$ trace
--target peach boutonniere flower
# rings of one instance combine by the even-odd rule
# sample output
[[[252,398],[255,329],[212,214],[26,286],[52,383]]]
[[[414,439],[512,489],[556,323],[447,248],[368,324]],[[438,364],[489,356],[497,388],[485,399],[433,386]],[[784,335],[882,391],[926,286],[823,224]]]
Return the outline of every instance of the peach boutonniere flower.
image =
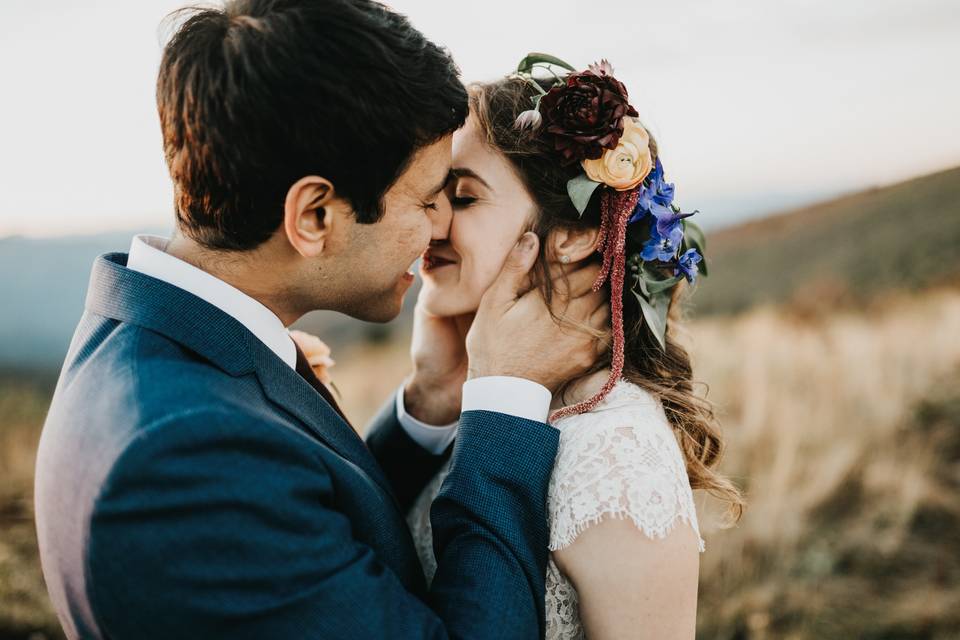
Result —
[[[335,365],[335,361],[331,358],[331,350],[329,346],[317,337],[305,332],[297,330],[289,331],[291,337],[303,353],[318,379],[327,386],[333,385],[329,370]]]
[[[649,147],[649,135],[645,128],[632,117],[624,117],[623,121],[624,131],[615,148],[605,150],[600,158],[583,160],[581,164],[589,179],[606,185],[618,191],[628,191],[642,183],[652,169],[653,163]]]

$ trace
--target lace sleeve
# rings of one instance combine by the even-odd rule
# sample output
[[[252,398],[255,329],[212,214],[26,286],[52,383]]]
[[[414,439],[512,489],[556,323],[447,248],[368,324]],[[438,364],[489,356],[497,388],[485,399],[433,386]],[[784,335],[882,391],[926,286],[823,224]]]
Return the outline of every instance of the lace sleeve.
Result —
[[[606,409],[564,419],[556,425],[562,429],[559,450],[549,489],[548,501],[551,530],[549,550],[554,551],[570,545],[582,531],[606,517],[629,518],[647,537],[664,538],[679,521],[687,523],[697,533],[701,553],[705,546],[700,534],[691,488],[680,448],[658,402],[648,395],[620,407]]]

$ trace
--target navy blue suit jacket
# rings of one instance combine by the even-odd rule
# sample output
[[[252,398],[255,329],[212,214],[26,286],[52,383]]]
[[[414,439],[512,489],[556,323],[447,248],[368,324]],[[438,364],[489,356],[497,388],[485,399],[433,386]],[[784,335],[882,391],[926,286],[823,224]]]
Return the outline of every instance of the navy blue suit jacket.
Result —
[[[546,490],[557,447],[557,431],[544,424],[490,412],[463,413],[451,471],[431,514],[440,569],[428,591],[404,518],[406,508],[443,460],[414,445],[387,408],[364,443],[310,385],[231,316],[179,288],[127,269],[124,254],[109,254],[96,260],[84,313],[67,356],[43,432],[37,460],[36,513],[42,565],[54,606],[69,637],[126,639],[217,638],[528,638],[542,636],[547,544]]]

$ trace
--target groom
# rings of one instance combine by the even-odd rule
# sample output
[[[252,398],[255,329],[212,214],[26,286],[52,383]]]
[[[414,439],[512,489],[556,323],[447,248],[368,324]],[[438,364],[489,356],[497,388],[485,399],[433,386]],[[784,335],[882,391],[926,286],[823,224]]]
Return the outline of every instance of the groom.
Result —
[[[128,253],[103,255],[94,264],[86,307],[70,348],[43,433],[37,460],[36,513],[43,572],[57,613],[70,638],[529,638],[542,635],[547,543],[545,496],[559,435],[545,423],[552,390],[593,360],[594,345],[586,334],[560,331],[537,292],[522,293],[538,249],[535,235],[524,236],[482,304],[468,339],[469,378],[464,386],[452,470],[431,512],[439,570],[428,590],[403,515],[414,497],[442,463],[449,436],[403,414],[403,391],[375,423],[366,442],[359,438],[288,335],[286,327],[313,309],[329,309],[379,323],[395,318],[413,278],[407,270],[433,239],[445,239],[452,214],[443,189],[449,171],[451,134],[466,118],[466,97],[452,60],[401,17],[368,0],[243,0],[192,13],[164,49],[156,92],[166,157],[175,189],[177,232],[172,240],[139,236]],[[417,370],[406,393],[443,404],[444,373],[467,365],[422,334]],[[601,296],[589,292],[594,272],[573,275],[554,312],[587,324],[603,317]]]

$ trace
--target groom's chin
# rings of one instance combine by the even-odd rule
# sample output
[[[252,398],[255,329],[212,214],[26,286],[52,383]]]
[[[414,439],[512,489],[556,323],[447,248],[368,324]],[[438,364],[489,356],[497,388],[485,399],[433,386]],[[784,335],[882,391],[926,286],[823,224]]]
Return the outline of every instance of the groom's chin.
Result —
[[[334,310],[359,320],[374,323],[387,323],[397,318],[401,313],[405,296],[409,293],[414,279],[409,273],[396,280],[392,287],[378,291],[368,290],[346,299],[341,298],[341,304]]]
[[[397,318],[403,306],[399,304],[389,308],[384,307],[372,309],[370,308],[359,310],[355,313],[349,314],[353,317],[359,320],[372,323],[387,323]]]
[[[398,317],[402,310],[403,300],[403,295],[399,295],[395,292],[387,292],[379,296],[357,304],[348,309],[342,311],[350,316],[361,321],[375,323],[387,323]]]

